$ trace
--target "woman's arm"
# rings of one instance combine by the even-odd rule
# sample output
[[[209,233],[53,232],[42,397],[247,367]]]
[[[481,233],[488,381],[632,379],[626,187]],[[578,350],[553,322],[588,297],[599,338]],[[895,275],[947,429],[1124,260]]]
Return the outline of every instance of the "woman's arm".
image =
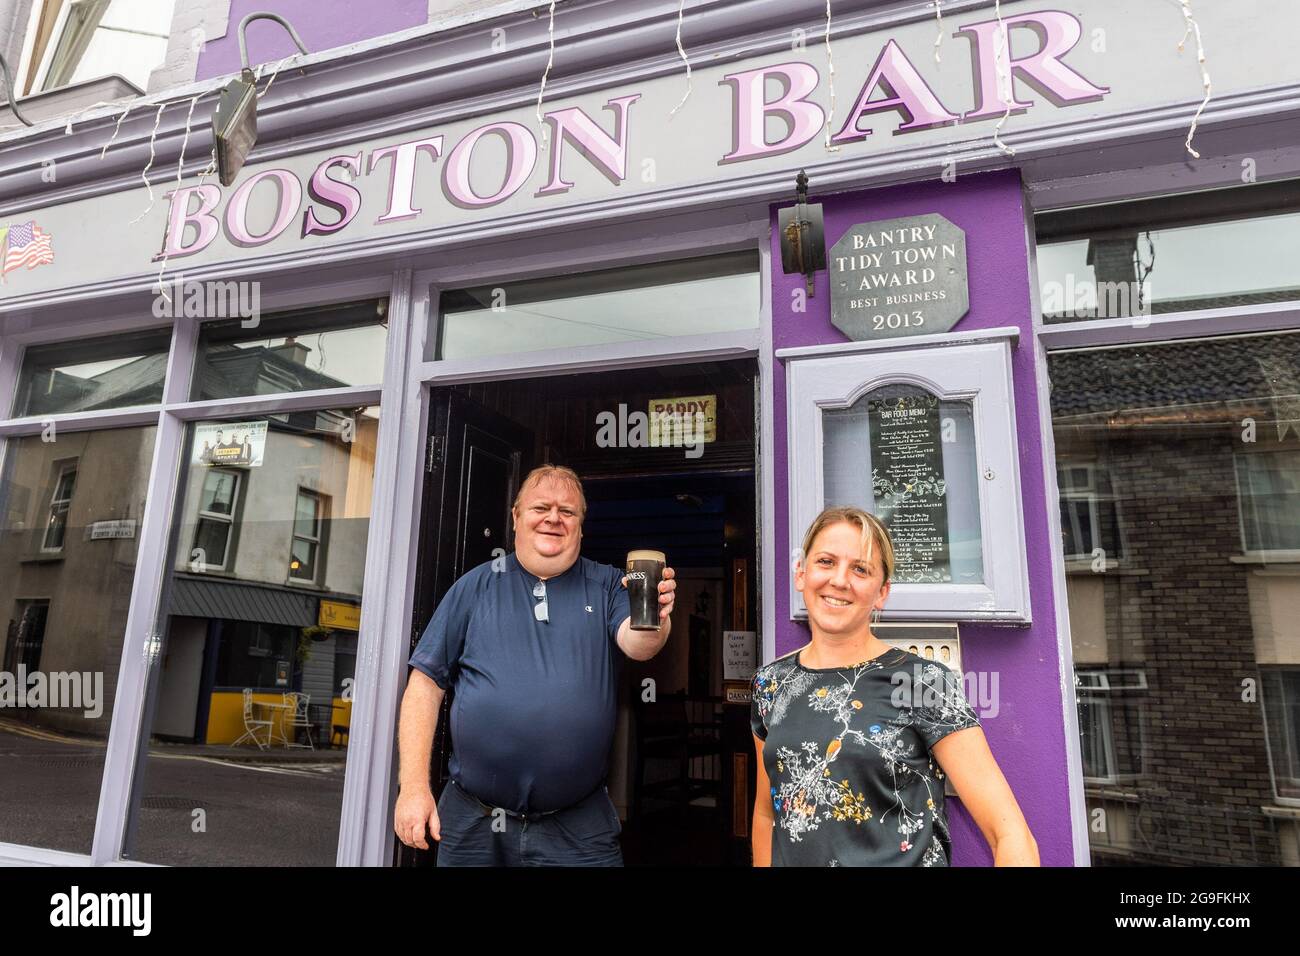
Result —
[[[1039,866],[1038,848],[1020,808],[990,749],[983,730],[977,726],[950,733],[932,746],[932,752],[952,782],[958,795],[985,837],[993,853],[995,866]]]
[[[757,759],[756,782],[756,791],[751,831],[753,867],[771,867],[771,846],[774,823],[769,778],[766,771],[763,755],[764,740],[754,735]]]

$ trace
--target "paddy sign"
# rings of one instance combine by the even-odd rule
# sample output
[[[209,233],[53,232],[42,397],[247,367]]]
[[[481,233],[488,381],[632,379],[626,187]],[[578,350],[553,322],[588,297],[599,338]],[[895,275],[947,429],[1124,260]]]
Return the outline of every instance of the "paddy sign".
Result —
[[[716,442],[717,416],[717,394],[659,398],[652,398],[649,403],[650,447],[676,446],[684,442],[691,443]]]

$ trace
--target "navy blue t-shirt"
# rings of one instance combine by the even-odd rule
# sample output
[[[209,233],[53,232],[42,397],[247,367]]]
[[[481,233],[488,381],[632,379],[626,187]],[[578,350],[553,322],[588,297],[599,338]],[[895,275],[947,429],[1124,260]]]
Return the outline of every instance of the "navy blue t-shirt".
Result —
[[[454,686],[451,720],[453,747],[449,774],[459,785],[484,802],[519,812],[542,812],[570,806],[603,784],[616,721],[618,649],[615,636],[631,612],[621,570],[580,557],[566,572],[545,581],[549,621],[536,620],[533,590],[539,579],[524,569],[514,554],[476,566],[460,578],[444,596],[409,662],[445,690]]]

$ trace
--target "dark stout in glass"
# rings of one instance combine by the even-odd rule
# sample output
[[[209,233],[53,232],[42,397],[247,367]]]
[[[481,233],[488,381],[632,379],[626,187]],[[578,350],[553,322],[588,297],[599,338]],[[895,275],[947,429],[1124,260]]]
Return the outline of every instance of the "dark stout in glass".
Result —
[[[635,550],[628,553],[626,561],[627,583],[631,612],[631,628],[641,630],[658,630],[660,625],[659,614],[659,593],[658,586],[662,579],[666,562],[664,553],[652,550]]]

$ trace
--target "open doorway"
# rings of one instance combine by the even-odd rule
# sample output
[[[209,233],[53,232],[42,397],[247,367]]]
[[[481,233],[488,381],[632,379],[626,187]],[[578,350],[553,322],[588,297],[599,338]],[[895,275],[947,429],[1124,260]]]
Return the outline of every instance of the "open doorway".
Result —
[[[672,634],[659,656],[642,663],[621,658],[619,716],[610,757],[608,787],[623,824],[623,853],[627,865],[749,865],[749,811],[753,798],[753,748],[749,727],[748,682],[759,655],[757,442],[757,362],[742,359],[447,386],[433,388],[412,639],[415,644],[444,593],[464,572],[513,548],[509,511],[520,482],[530,469],[545,462],[572,467],[582,478],[588,509],[583,525],[582,556],[620,568],[629,549],[648,548],[664,551],[678,578]],[[433,766],[434,793],[441,793],[451,749],[448,694],[439,719]],[[434,856],[397,845],[400,865],[430,865]]]

